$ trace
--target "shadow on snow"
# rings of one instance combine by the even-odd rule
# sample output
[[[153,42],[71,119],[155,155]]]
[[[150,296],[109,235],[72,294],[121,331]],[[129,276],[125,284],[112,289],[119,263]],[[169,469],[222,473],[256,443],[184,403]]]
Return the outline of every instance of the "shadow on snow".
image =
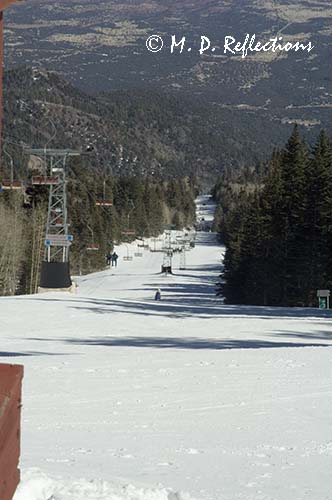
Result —
[[[291,319],[295,320],[305,318],[312,319],[314,318],[332,320],[332,310],[324,310],[305,308],[287,308],[252,306],[224,305],[215,296],[211,295],[205,298],[193,297],[189,294],[182,295],[180,293],[173,297],[167,298],[158,303],[153,300],[107,299],[98,298],[80,297],[71,299],[65,298],[44,298],[35,297],[27,298],[23,297],[18,300],[28,300],[44,302],[61,302],[66,306],[79,310],[85,310],[95,314],[127,314],[151,316],[162,316],[172,318],[192,318],[199,317],[200,319],[227,318],[239,319],[253,317],[260,319]],[[182,285],[180,285],[179,290],[181,290]],[[332,326],[332,322],[327,324]]]
[[[29,340],[57,341],[77,345],[89,346],[112,347],[124,347],[143,348],[193,350],[221,350],[244,349],[288,348],[319,347],[332,347],[332,344],[316,343],[308,343],[286,342],[246,339],[216,339],[161,337],[141,337],[137,336],[125,337],[114,337],[107,336],[98,338],[76,338],[50,339],[34,338]]]
[[[21,357],[42,356],[57,356],[72,355],[72,353],[68,353],[40,352],[32,352],[34,351],[28,352],[30,351],[24,352],[15,352],[7,351],[1,352],[0,350],[0,358],[5,357],[3,358]]]

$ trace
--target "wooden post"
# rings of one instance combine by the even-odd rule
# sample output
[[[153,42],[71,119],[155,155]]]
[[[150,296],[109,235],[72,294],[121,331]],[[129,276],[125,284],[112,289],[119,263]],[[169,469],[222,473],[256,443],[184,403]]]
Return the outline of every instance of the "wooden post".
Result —
[[[0,364],[0,500],[12,500],[12,499],[20,480],[20,472],[18,468],[20,453],[20,431],[21,409],[21,396],[23,372],[23,367],[19,365]]]

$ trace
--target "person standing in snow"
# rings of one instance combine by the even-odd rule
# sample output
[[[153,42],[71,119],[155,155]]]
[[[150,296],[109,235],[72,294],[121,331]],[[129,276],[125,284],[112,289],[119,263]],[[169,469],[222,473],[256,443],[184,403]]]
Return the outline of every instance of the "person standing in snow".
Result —
[[[155,294],[155,299],[156,301],[160,301],[161,299],[161,290],[158,288]]]
[[[108,264],[110,267],[112,259],[112,254],[109,252],[106,257],[107,262],[107,266]]]
[[[118,255],[117,255],[115,251],[112,255],[112,266],[118,267],[117,266]]]

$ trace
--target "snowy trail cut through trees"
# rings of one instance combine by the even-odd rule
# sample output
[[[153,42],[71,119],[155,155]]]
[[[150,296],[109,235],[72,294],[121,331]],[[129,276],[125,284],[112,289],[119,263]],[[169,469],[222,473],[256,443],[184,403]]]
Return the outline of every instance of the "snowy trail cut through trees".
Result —
[[[143,257],[126,262],[122,259],[126,251],[135,252],[135,246],[117,248],[119,267],[80,278],[78,295],[50,294],[0,299],[1,335],[0,361],[25,364],[22,451],[21,465],[23,480],[14,500],[236,500],[272,500],[332,499],[332,348],[332,316],[330,311],[227,306],[214,296],[214,285],[220,272],[222,249],[213,233],[201,232],[197,234],[197,245],[187,255],[187,269],[179,271],[179,256],[174,258],[174,275],[161,276],[162,253],[145,251]],[[207,197],[198,200],[199,217],[209,221],[211,206]],[[162,288],[162,302],[153,301],[156,288]]]

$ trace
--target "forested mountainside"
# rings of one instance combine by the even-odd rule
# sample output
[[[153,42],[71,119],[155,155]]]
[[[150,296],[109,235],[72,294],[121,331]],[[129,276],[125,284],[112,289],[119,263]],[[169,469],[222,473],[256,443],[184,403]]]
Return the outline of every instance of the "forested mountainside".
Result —
[[[104,269],[106,264],[106,255],[112,250],[115,243],[131,241],[135,239],[142,239],[142,244],[145,237],[158,236],[170,225],[175,228],[180,229],[193,225],[195,221],[195,197],[198,191],[194,179],[180,179],[157,182],[153,179],[132,177],[112,177],[91,171],[72,161],[68,171],[68,208],[70,231],[75,237],[71,249],[71,270],[74,275],[87,273]],[[38,287],[41,263],[44,258],[44,246],[48,199],[48,189],[42,186],[28,187],[18,190],[8,190],[0,192],[0,295],[14,295],[18,293],[35,293]],[[113,206],[103,206],[96,202],[106,200],[112,202]]]
[[[43,0],[35,0],[18,3],[6,13],[5,34],[5,61],[8,68],[18,65],[42,66],[59,72],[74,85],[93,93],[135,89],[151,92],[169,92],[181,99],[192,98],[212,103],[214,107],[229,111],[224,120],[235,127],[225,136],[225,128],[216,123],[227,145],[232,135],[235,144],[244,144],[244,136],[238,132],[247,127],[248,143],[254,140],[256,152],[265,153],[267,142],[282,144],[290,133],[288,126],[296,121],[317,135],[320,128],[327,128],[331,120],[332,71],[330,42],[332,9],[330,0],[180,0],[80,0],[57,0],[50,3]],[[223,54],[225,36],[232,36],[242,44],[247,34],[254,35],[263,42],[279,35],[286,42],[312,42],[315,49],[311,52],[256,53],[242,59],[241,55]],[[179,37],[185,36],[193,50],[180,55],[169,53],[172,33]],[[151,35],[163,36],[165,48],[154,55],[146,49],[146,39]],[[198,52],[201,35],[208,36],[216,52],[209,51],[200,56]],[[233,159],[238,160],[236,150]],[[243,120],[243,129],[238,123]]]
[[[332,285],[332,228],[331,224],[332,204],[332,141],[323,130],[320,135],[312,151],[295,128],[284,149],[274,152],[266,171],[244,171],[241,177],[222,177],[215,187],[213,193],[219,205],[216,214],[216,224],[226,245],[226,253],[220,293],[224,295],[227,303],[281,306],[315,306],[317,302],[317,289],[331,289]]]
[[[56,73],[43,70],[21,69],[6,71],[4,95],[5,100],[4,121],[4,133],[6,148],[15,159],[16,174],[23,175],[27,164],[22,147],[47,147],[74,148],[83,151],[90,148],[90,154],[84,156],[85,165],[115,174],[154,175],[166,178],[170,176],[197,175],[210,180],[227,165],[234,166],[256,162],[270,154],[273,148],[286,139],[285,132],[289,133],[289,125],[273,131],[273,141],[263,122],[256,121],[256,129],[251,126],[250,115],[235,112],[188,98],[181,99],[169,94],[143,91],[122,91],[96,96],[92,96],[74,87]],[[5,156],[5,165],[9,166],[9,158]]]

